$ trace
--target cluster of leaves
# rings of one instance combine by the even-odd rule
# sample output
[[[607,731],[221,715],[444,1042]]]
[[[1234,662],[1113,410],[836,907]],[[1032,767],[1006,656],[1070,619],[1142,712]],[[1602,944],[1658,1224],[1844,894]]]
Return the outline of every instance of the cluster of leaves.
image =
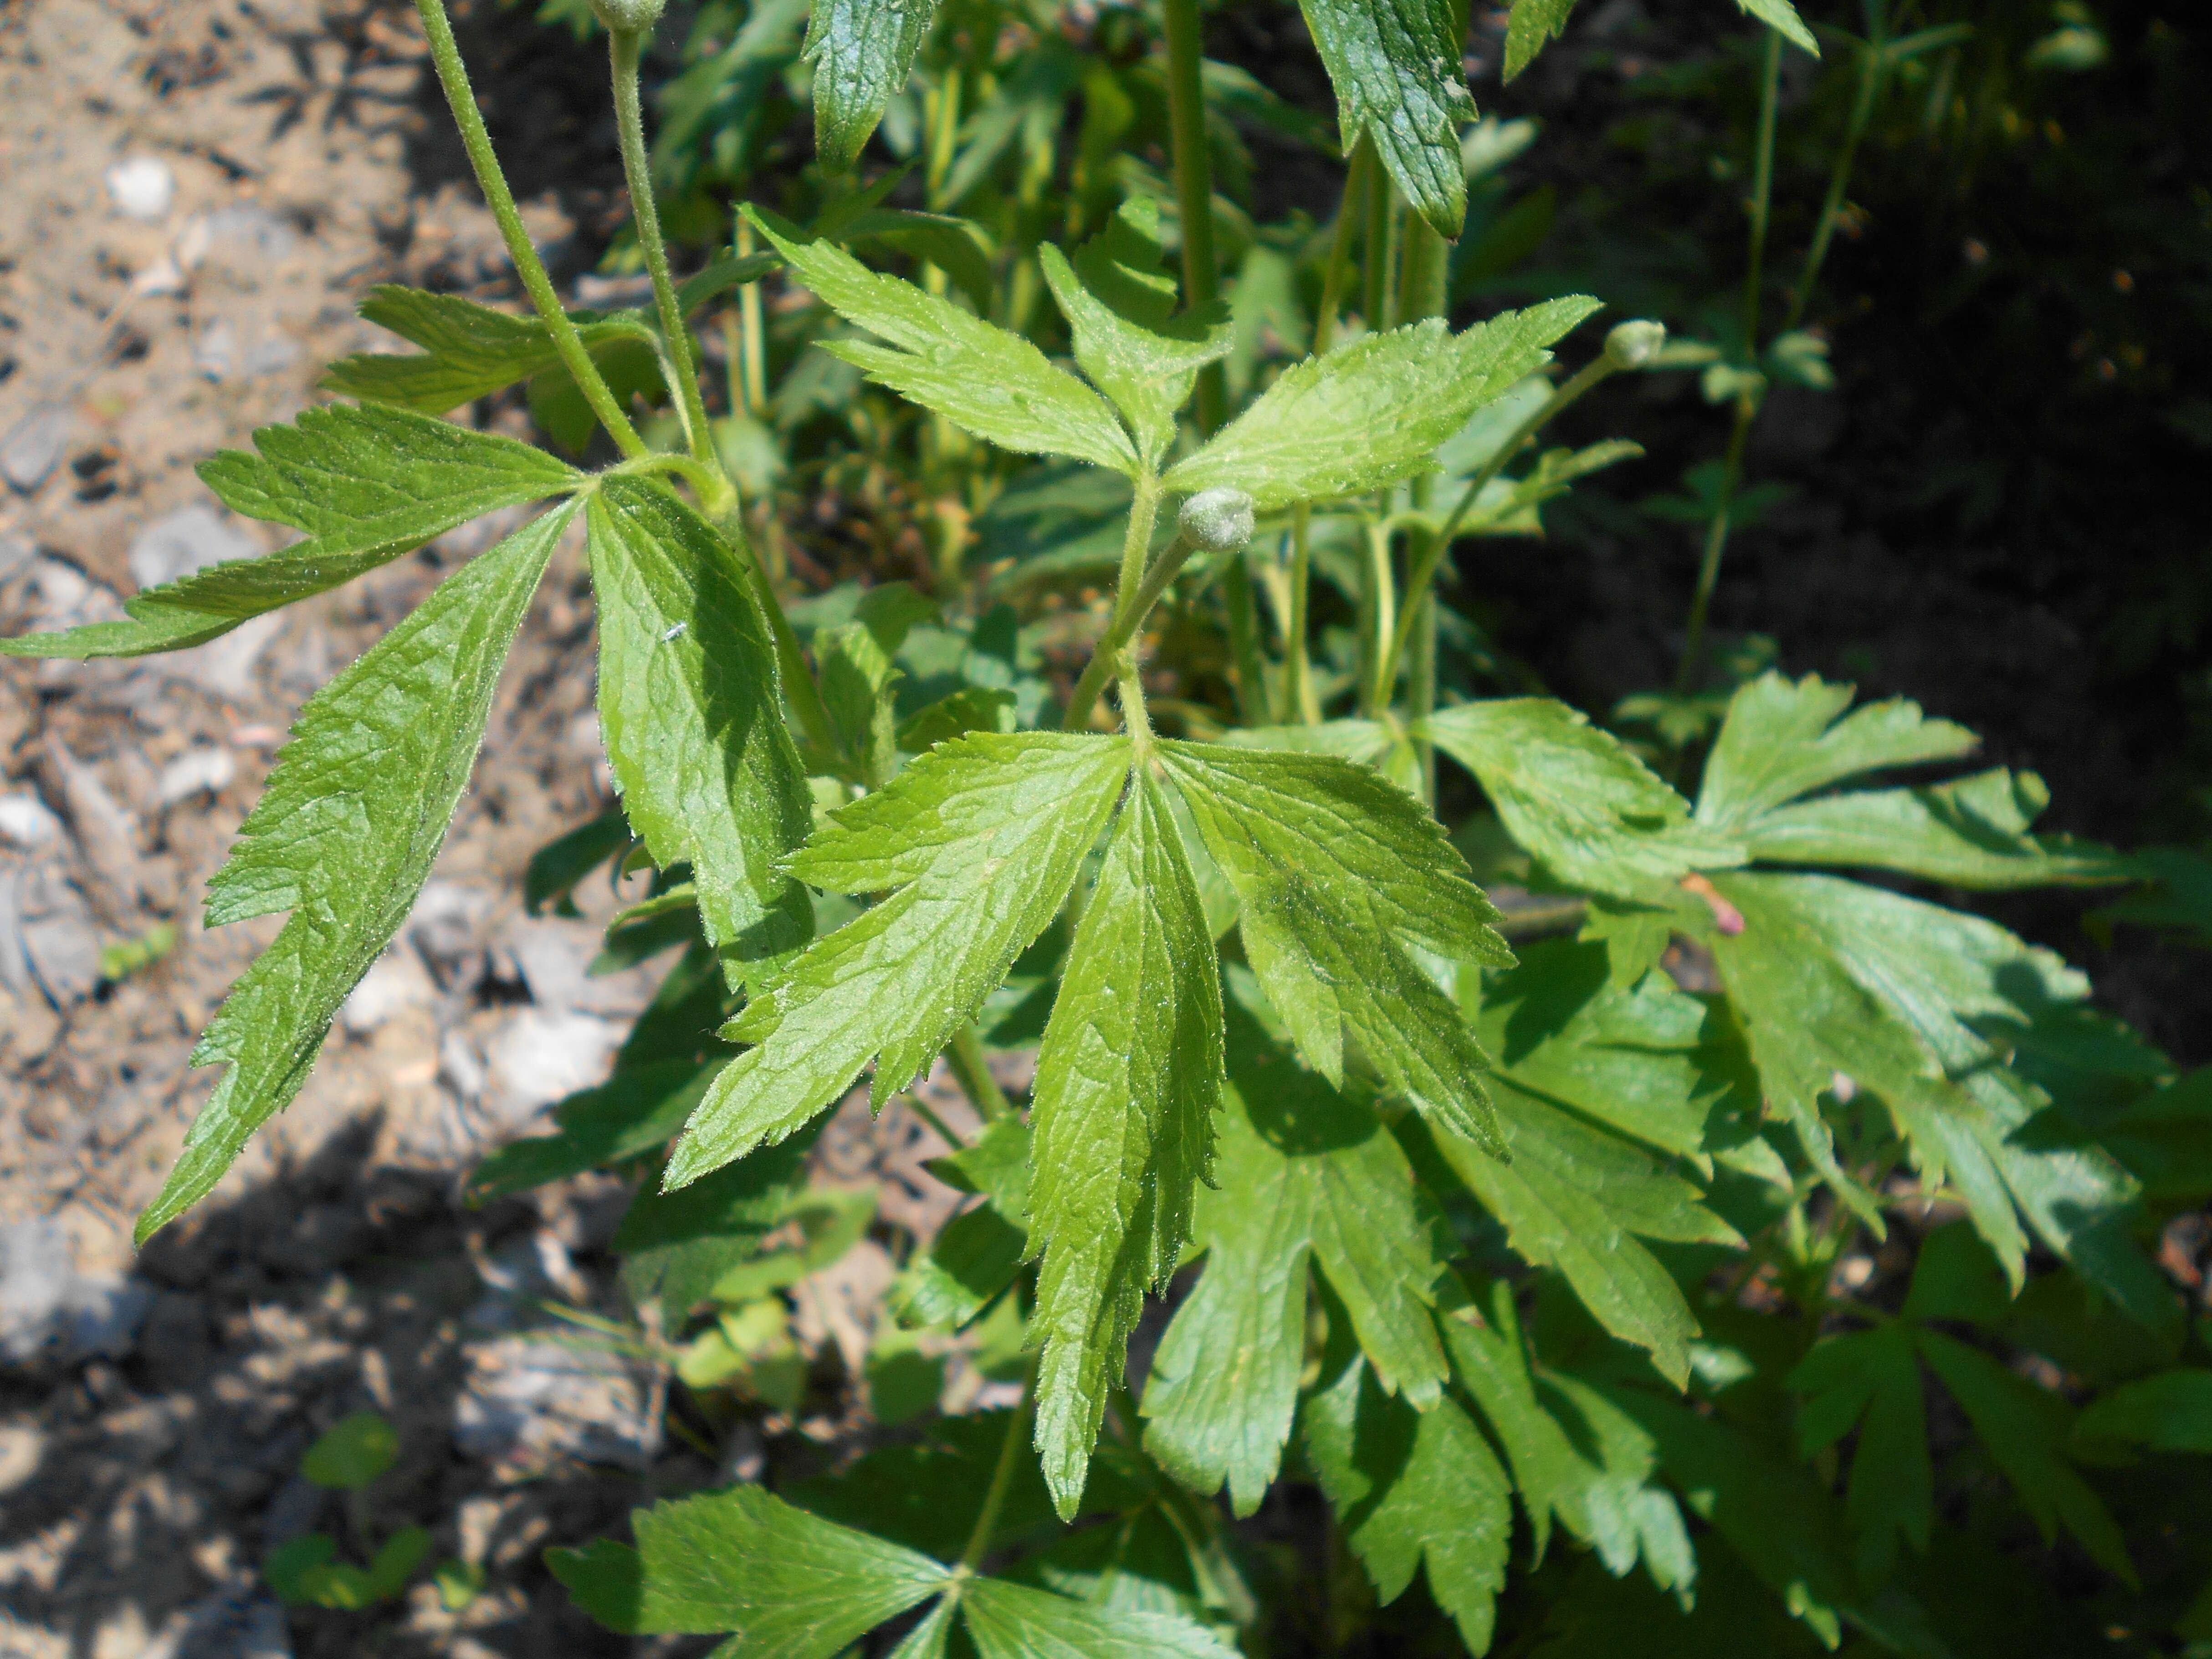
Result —
[[[2212,1194],[2206,1085],[2091,1006],[2082,975],[1992,922],[1921,896],[2176,877],[2103,848],[2036,835],[2040,781],[2002,768],[1916,785],[1891,775],[1964,758],[1974,736],[1908,703],[1768,672],[1728,696],[1692,799],[1625,743],[1553,698],[1438,696],[1436,669],[1401,660],[1455,535],[1540,533],[1541,506],[1626,447],[1519,456],[1559,401],[1549,356],[1598,306],[1563,297],[1454,331],[1413,277],[1462,216],[1470,167],[1450,9],[1316,3],[1306,13],[1381,207],[1408,228],[1403,326],[1372,313],[1332,349],[1239,375],[1241,409],[1213,431],[1184,416],[1200,382],[1237,364],[1245,299],[1196,303],[1162,270],[1176,220],[1139,189],[1035,260],[1049,325],[960,280],[984,244],[957,220],[884,209],[889,182],[844,195],[805,228],[750,210],[736,246],[652,312],[517,318],[451,296],[380,289],[369,313],[419,349],[336,365],[342,395],[202,469],[223,501],[306,539],[135,597],[125,621],[0,644],[18,655],[124,655],[184,648],[349,580],[488,511],[550,505],[461,569],[308,704],[209,901],[209,923],[289,915],[195,1052],[225,1068],[141,1235],[196,1204],[304,1082],[340,1006],[404,920],[469,776],[505,655],[556,548],[580,530],[597,600],[599,716],[621,805],[540,855],[532,901],[556,901],[600,866],[653,875],[609,932],[614,961],[682,953],[604,1083],[474,1172],[480,1199],[606,1167],[639,1177],[615,1243],[641,1331],[709,1420],[800,1408],[811,1382],[787,1298],[879,1222],[870,1203],[808,1186],[811,1134],[865,1076],[878,1108],[948,1056],[986,1126],[936,1167],[964,1207],[908,1258],[866,1379],[874,1415],[908,1431],[835,1479],[675,1498],[552,1565],[580,1606],[618,1632],[730,1633],[737,1654],[1215,1655],[1295,1632],[1311,1593],[1261,1538],[1268,1494],[1306,1488],[1328,1510],[1334,1626],[1375,1605],[1389,1641],[1571,1655],[1678,1650],[1987,1652],[2013,1621],[2212,1639],[2212,1539],[2185,1510],[2192,1457],[2212,1451],[2212,1366],[2151,1241]],[[1013,611],[885,582],[787,603],[732,511],[713,438],[690,427],[597,471],[438,416],[521,386],[554,441],[584,453],[605,392],[684,401],[689,315],[781,269],[821,355],[1030,471],[1069,514],[1121,520],[1103,561],[1121,578],[1085,675],[1048,675]],[[808,33],[820,157],[843,170],[906,90],[932,12],[822,0]],[[363,1607],[405,1581],[427,1539],[357,1568],[320,1534],[268,1569],[303,1600]],[[1146,696],[1153,640],[1185,626],[1225,640],[1237,708]],[[936,1416],[945,1345],[1020,1393],[1009,1411]],[[1306,559],[1358,611],[1302,683]],[[1650,325],[1630,325],[1571,385],[1656,362]],[[1522,62],[1565,22],[1565,5],[1517,0],[1510,31]],[[1439,754],[1485,805],[1449,833],[1433,811]],[[991,1050],[1036,1051],[1027,1102],[1005,1103],[987,1067]],[[861,262],[852,245],[922,256],[948,281],[907,282]],[[1257,638],[1251,592],[1279,582],[1279,653]],[[1129,1348],[1148,1304],[1167,1315],[1140,1380]],[[728,52],[799,14],[763,7]],[[2087,1584],[2055,1596],[2049,1560]]]

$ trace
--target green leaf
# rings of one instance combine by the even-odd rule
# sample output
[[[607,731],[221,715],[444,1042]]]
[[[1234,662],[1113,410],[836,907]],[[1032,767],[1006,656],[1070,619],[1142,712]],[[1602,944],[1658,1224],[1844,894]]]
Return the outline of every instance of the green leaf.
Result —
[[[1561,878],[1575,886],[1626,897],[1656,882],[1676,880],[1692,870],[1724,867],[1745,862],[1744,848],[1690,820],[1688,803],[1609,734],[1589,726],[1583,714],[1551,698],[1518,698],[1466,703],[1431,715],[1414,729],[1474,774],[1515,842]]]
[[[1469,1653],[1486,1652],[1494,1627],[1496,1595],[1503,1589],[1512,1524],[1511,1482],[1481,1435],[1456,1402],[1447,1398],[1424,1413],[1377,1389],[1364,1361],[1355,1354],[1340,1372],[1308,1397],[1301,1417],[1304,1447],[1348,1541],[1385,1605],[1397,1598],[1425,1567],[1431,1595],[1453,1620]]]
[[[2049,1104],[2048,1097],[2010,1066],[2010,1035],[2087,997],[2087,983],[2049,951],[2033,949],[1993,923],[1877,889],[1831,878],[1734,874],[1716,878],[1717,890],[1744,918],[1741,933],[1715,937],[1712,946],[1770,1098],[1796,1122],[1801,1141],[1840,1191],[1868,1211],[1871,1201],[1835,1167],[1819,1102],[1844,1079],[1850,1092],[1870,1088],[1891,1113],[1929,1186],[1948,1180],[2017,1287],[2027,1240],[2020,1219],[2149,1331],[2176,1331],[2180,1311],[2166,1282],[2127,1237],[2127,1218],[2137,1191],[2122,1164],[2094,1144],[2024,1139],[2019,1132]]]
[[[1337,97],[1343,155],[1349,157],[1363,132],[1370,137],[1389,173],[1409,203],[1447,243],[1458,238],[1466,212],[1466,183],[1458,141],[1460,126],[1476,116],[1462,64],[1465,17],[1449,0],[1301,0],[1301,6]]]
[[[544,322],[535,316],[515,316],[458,296],[386,284],[373,287],[358,307],[360,316],[424,349],[423,354],[357,354],[331,363],[321,383],[326,391],[437,416],[559,366],[561,357]],[[654,339],[652,329],[634,313],[605,317],[589,313],[571,313],[587,347],[603,349],[619,341]]]
[[[1512,0],[1507,33],[1503,78],[1510,82],[1527,68],[1549,40],[1561,37],[1576,0]]]
[[[1759,814],[1745,827],[1742,842],[1754,860],[1791,865],[1840,865],[1890,870],[1972,890],[1995,890],[2062,884],[2101,884],[2126,880],[2135,872],[2131,862],[2100,847],[2039,841],[2027,830],[2047,802],[2048,792],[2037,775],[1997,769],[1936,787],[1843,793],[1781,806]]]
[[[805,836],[812,817],[805,773],[781,714],[775,653],[750,559],[660,483],[616,477],[603,482],[589,506],[589,550],[600,619],[599,720],[627,817],[660,868],[690,864],[702,927],[731,979],[758,984],[812,934],[811,904],[803,888],[775,866]]]
[[[374,1600],[380,1601],[398,1597],[434,1547],[434,1537],[428,1529],[415,1525],[395,1531],[377,1550],[368,1571],[368,1587]]]
[[[2064,1459],[2063,1449],[2072,1425],[2073,1409],[2063,1398],[2030,1382],[1982,1352],[1937,1331],[1923,1328],[1915,1333],[1921,1352],[1967,1415],[1990,1459],[2003,1473],[2049,1544],[2062,1522],[2098,1563],[2134,1589],[2139,1586],[2125,1540],[2106,1505]]]
[[[578,1605],[608,1628],[629,1634],[743,1632],[742,1653],[762,1659],[835,1659],[852,1641],[942,1590],[952,1577],[946,1569],[921,1553],[809,1515],[755,1486],[741,1486],[722,1492],[632,1512],[636,1549],[600,1539],[582,1550],[550,1550],[546,1562]]]
[[[1907,1325],[1895,1324],[1829,1339],[1816,1344],[1789,1376],[1791,1388],[1805,1396],[1798,1423],[1801,1450],[1808,1460],[1858,1425],[1845,1510],[1856,1540],[1860,1573],[1872,1584],[1885,1582],[1895,1571],[1899,1540],[1925,1553],[1935,1515],[1933,1472],[1929,1455],[1925,1407],[1912,1332]]]
[[[1334,1084],[1342,1083],[1347,1038],[1387,1085],[1453,1133],[1499,1148],[1496,1122],[1478,1078],[1488,1063],[1457,1010],[1414,952],[1507,966],[1512,957],[1491,924],[1500,920],[1436,823],[1416,801],[1364,768],[1331,757],[1243,750],[1223,746],[1164,743],[1161,755],[1214,862],[1237,894],[1245,956],[1309,1063]]]
[[[896,746],[909,753],[919,753],[970,732],[1010,733],[1017,728],[1018,695],[1010,690],[981,687],[966,687],[921,708],[896,726]]]
[[[329,1489],[359,1490],[387,1472],[398,1460],[398,1435],[387,1419],[374,1412],[361,1412],[349,1415],[324,1432],[302,1457],[300,1472],[313,1485]]]
[[[1317,1262],[1342,1304],[1378,1383],[1426,1408],[1435,1404],[1448,1369],[1428,1310],[1444,1262],[1437,1219],[1403,1152],[1369,1106],[1345,1098],[1267,1035],[1247,1007],[1258,995],[1248,980],[1227,1007],[1226,1076],[1212,1187],[1199,1194],[1192,1238],[1207,1252],[1206,1271],[1177,1310],[1157,1351],[1141,1404],[1146,1449],[1188,1487],[1209,1494],[1226,1482],[1237,1514],[1253,1513],[1274,1479],[1291,1425],[1304,1351],[1309,1260]]]
[[[1186,495],[1223,486],[1245,491],[1263,514],[1304,502],[1361,494],[1433,470],[1436,447],[1461,429],[1476,408],[1502,395],[1549,358],[1547,348],[1600,307],[1597,301],[1574,296],[1503,314],[1454,337],[1437,319],[1361,340],[1294,365],[1199,453],[1177,463],[1163,477],[1166,489]]]
[[[538,849],[526,868],[523,884],[525,911],[534,917],[550,902],[560,915],[578,915],[569,896],[588,874],[628,848],[633,838],[626,818],[619,810],[611,810]]]
[[[1921,1243],[1901,1314],[1911,1320],[1949,1320],[1991,1325],[2003,1320],[2010,1310],[2013,1291],[2002,1267],[1971,1222],[1954,1222],[1931,1231]]]
[[[1790,42],[1816,58],[1820,56],[1818,42],[1789,0],[1737,0],[1741,9],[1747,15],[1774,28]]]
[[[1680,1388],[1687,1382],[1689,1340],[1700,1328],[1677,1284],[1636,1236],[1679,1242],[1738,1243],[1733,1230],[1699,1204],[1697,1188],[1659,1170],[1642,1151],[1585,1125],[1500,1079],[1492,1085],[1510,1162],[1486,1157],[1466,1142],[1438,1136],[1436,1143],[1453,1170],[1505,1229],[1509,1245],[1530,1265],[1558,1268],[1593,1316],[1613,1334],[1648,1350],[1657,1370]]]
[[[469,1176],[465,1196],[471,1206],[643,1156],[675,1137],[720,1067],[719,1062],[704,1066],[688,1060],[672,1060],[617,1071],[606,1084],[569,1096],[554,1109],[559,1133],[516,1140],[489,1155]]]
[[[1035,1439],[1062,1516],[1073,1515],[1112,1385],[1124,1374],[1127,1345],[1147,1289],[1164,1288],[1189,1231],[1193,1192],[1212,1164],[1214,1111],[1222,1080],[1222,1009],[1213,941],[1162,785],[1139,767],[1078,931],[1041,1049],[1033,1099],[1030,1254],[1043,1255],[1030,1334],[1040,1347]]]
[[[1717,1532],[1752,1570],[1832,1650],[1846,1621],[1893,1652],[1920,1659],[1948,1659],[1949,1650],[1928,1628],[1919,1606],[1894,1588],[1876,1599],[1862,1596],[1846,1551],[1844,1520],[1832,1500],[1806,1471],[1775,1462],[1739,1430],[1674,1402],[1630,1389],[1607,1388],[1602,1392],[1649,1434],[1657,1447],[1662,1466],[1688,1507]]]
[[[1146,468],[1155,468],[1174,442],[1176,413],[1190,396],[1199,369],[1228,354],[1233,341],[1224,307],[1217,307],[1203,316],[1145,326],[1122,315],[1082,280],[1059,249],[1045,244],[1037,251],[1044,276],[1072,331],[1075,359],[1093,384],[1108,395],[1125,416]]]
[[[2173,1370],[2125,1384],[2096,1401],[2077,1418],[2074,1431],[2078,1441],[2118,1440],[2161,1453],[2212,1454],[2212,1370]]]
[[[1480,994],[1473,1021],[1498,1074],[1527,1093],[1543,1097],[1665,1153],[1695,1158],[1712,1146],[1740,1142],[1754,1131],[1761,1109],[1754,1091],[1735,1089],[1707,1045],[1714,1015],[1703,1002],[1678,990],[1666,975],[1646,974],[1627,987],[1616,982],[1603,944],[1549,939],[1526,945],[1516,969],[1462,976],[1462,1003],[1471,989]]]
[[[1759,817],[1793,799],[1856,774],[1958,757],[1978,744],[1975,734],[1949,721],[1925,720],[1918,705],[1901,698],[1866,706],[1839,720],[1852,701],[1854,687],[1825,683],[1814,675],[1795,683],[1771,671],[1736,691],[1705,769],[1695,817],[1700,823],[1717,831],[1742,833]]]
[[[1492,1287],[1487,1323],[1477,1325],[1463,1315],[1445,1321],[1445,1339],[1457,1376],[1489,1420],[1507,1456],[1535,1536],[1535,1558],[1542,1559],[1554,1516],[1577,1540],[1593,1547],[1608,1571],[1619,1577],[1632,1570],[1640,1556],[1654,1584],[1687,1605],[1698,1577],[1698,1561],[1673,1496],[1653,1482],[1657,1455],[1650,1437],[1601,1393],[1565,1373],[1532,1374],[1523,1347],[1510,1286],[1501,1281]]]
[[[871,378],[992,443],[1018,453],[1067,455],[1134,477],[1139,463],[1127,435],[1107,403],[1079,380],[1054,366],[1029,342],[899,279],[872,273],[849,255],[823,241],[799,242],[781,233],[748,208],[763,233],[787,258],[797,280],[848,320],[892,343],[890,347],[847,341],[825,343],[823,348],[869,372]]]
[[[1031,1136],[1028,1125],[1011,1115],[991,1122],[971,1146],[928,1166],[939,1177],[959,1190],[982,1193],[987,1201],[951,1220],[894,1287],[889,1301],[898,1318],[909,1324],[961,1327],[975,1317],[1012,1282],[1030,1252],[1028,1231]]]
[[[1184,1617],[1153,1612],[1124,1611],[1079,1601],[988,1577],[969,1582],[960,1600],[966,1623],[981,1659],[1234,1659],[1234,1652],[1205,1628]]]
[[[823,702],[843,748],[838,769],[869,787],[879,787],[887,779],[898,747],[892,711],[896,686],[902,676],[872,632],[862,623],[817,630],[812,643]]]
[[[231,860],[209,884],[209,927],[286,910],[293,913],[274,941],[235,985],[191,1056],[192,1063],[229,1066],[198,1115],[162,1191],[137,1224],[139,1243],[210,1192],[257,1128],[298,1094],[338,1010],[404,921],[437,854],[476,758],[500,670],[554,548],[576,510],[572,505],[544,516],[449,577],[423,604],[304,706],[262,798],[243,824]]]
[[[635,1303],[659,1299],[665,1325],[676,1329],[732,1269],[758,1254],[764,1238],[790,1218],[801,1203],[806,1181],[805,1158],[814,1136],[804,1133],[671,1194],[647,1186],[636,1194],[613,1238],[612,1248],[622,1255],[623,1284]]]
[[[673,1188],[791,1133],[845,1091],[872,1057],[878,1104],[918,1076],[1003,981],[1014,959],[1053,921],[1115,804],[1129,772],[1127,740],[1036,733],[971,734],[917,759],[885,788],[839,811],[787,866],[803,882],[856,895],[896,889],[856,920],[812,945],[725,1033],[754,1045],[725,1069],[693,1118],[668,1167]]]
[[[814,65],[813,90],[817,155],[826,174],[835,177],[848,173],[879,121],[890,99],[905,88],[916,54],[936,15],[935,0],[815,0],[802,56]]]
[[[309,539],[263,557],[228,562],[137,594],[125,603],[130,621],[95,623],[56,633],[0,641],[0,653],[35,657],[130,657],[203,645],[259,615],[337,587],[445,532],[488,512],[568,493],[584,483],[583,476],[551,457],[512,440],[392,409],[335,407],[304,410],[295,425],[263,428],[254,434],[258,453],[224,451],[201,465],[201,477],[224,502],[246,516],[284,523],[307,532]]]

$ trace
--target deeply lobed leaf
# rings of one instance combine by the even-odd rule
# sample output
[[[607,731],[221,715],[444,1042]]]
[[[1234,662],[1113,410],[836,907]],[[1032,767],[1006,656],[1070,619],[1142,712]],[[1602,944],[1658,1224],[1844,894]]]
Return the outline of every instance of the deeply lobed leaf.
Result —
[[[1476,113],[1462,67],[1462,16],[1448,0],[1301,0],[1302,9],[1336,94],[1344,155],[1349,156],[1363,132],[1370,138],[1390,175],[1409,203],[1448,243],[1458,238],[1465,215],[1466,180],[1458,143],[1459,128]]]
[[[137,1225],[140,1242],[210,1193],[257,1128],[298,1094],[339,1009],[403,921],[431,866],[471,770],[500,671],[539,579],[576,508],[571,505],[545,515],[456,573],[379,643],[305,705],[262,798],[243,824],[230,862],[209,883],[209,926],[289,909],[293,913],[276,939],[234,986],[192,1055],[193,1063],[229,1066],[193,1124],[177,1165]]]

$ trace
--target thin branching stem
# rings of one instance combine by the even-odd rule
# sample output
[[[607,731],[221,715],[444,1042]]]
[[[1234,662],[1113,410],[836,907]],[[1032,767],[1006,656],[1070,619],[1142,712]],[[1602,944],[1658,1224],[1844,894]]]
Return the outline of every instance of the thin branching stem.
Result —
[[[1033,1355],[1025,1371],[1022,1399],[1012,1415],[984,1500],[958,1563],[959,1570],[970,1576],[980,1567],[988,1553],[1024,1446],[1034,1401],[1036,1362]]]
[[[988,1068],[988,1059],[976,1028],[972,1024],[963,1028],[954,1037],[945,1055],[957,1081],[983,1120],[987,1122],[1012,1115],[1012,1108]]]
[[[1870,38],[1861,46],[1859,78],[1844,136],[1832,167],[1830,180],[1802,273],[1792,295],[1783,327],[1784,334],[1798,327],[1809,304],[1815,283],[1841,217],[1856,154],[1875,106],[1888,64],[1888,49],[1885,5],[1879,3],[1869,6]]]
[[[1181,232],[1185,302],[1194,310],[1211,303],[1219,292],[1212,210],[1212,193],[1201,78],[1202,42],[1197,0],[1164,0],[1173,164]],[[1226,382],[1223,367],[1217,362],[1201,369],[1197,384],[1196,419],[1201,435],[1211,435],[1226,415]]]
[[[732,490],[713,441],[696,369],[690,331],[676,294],[659,222],[644,135],[640,94],[640,70],[645,31],[622,30],[611,33],[611,62],[619,144],[638,237],[651,279],[662,332],[665,357],[676,383],[671,389],[682,415],[692,457],[721,480],[725,491]],[[728,509],[718,502],[708,505],[711,515],[719,517]]]
[[[1146,561],[1157,518],[1160,491],[1156,481],[1147,478],[1138,483],[1127,524],[1114,615],[1073,692],[1062,729],[1077,732],[1087,726],[1092,708],[1114,673],[1122,647],[1133,637],[1137,622],[1141,619],[1137,599],[1145,585]],[[1179,535],[1176,544],[1188,556],[1188,547]]]
[[[416,0],[434,64],[478,183],[531,302],[548,330],[553,345],[595,415],[625,457],[643,456],[648,449],[613,395],[564,308],[525,228],[486,129],[441,0]]]

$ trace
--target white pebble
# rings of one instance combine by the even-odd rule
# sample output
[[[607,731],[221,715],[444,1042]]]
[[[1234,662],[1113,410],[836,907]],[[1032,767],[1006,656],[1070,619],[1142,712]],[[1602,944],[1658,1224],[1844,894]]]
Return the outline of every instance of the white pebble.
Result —
[[[150,222],[161,221],[167,216],[174,200],[175,179],[168,165],[155,157],[141,155],[130,157],[107,168],[105,177],[106,188],[116,210],[129,218]]]
[[[228,750],[212,746],[199,746],[188,750],[163,766],[158,780],[158,799],[164,807],[174,805],[198,793],[218,794],[233,781],[237,769],[234,759]]]
[[[0,841],[21,848],[35,848],[52,840],[59,833],[59,822],[40,800],[30,793],[12,793],[0,796]]]

